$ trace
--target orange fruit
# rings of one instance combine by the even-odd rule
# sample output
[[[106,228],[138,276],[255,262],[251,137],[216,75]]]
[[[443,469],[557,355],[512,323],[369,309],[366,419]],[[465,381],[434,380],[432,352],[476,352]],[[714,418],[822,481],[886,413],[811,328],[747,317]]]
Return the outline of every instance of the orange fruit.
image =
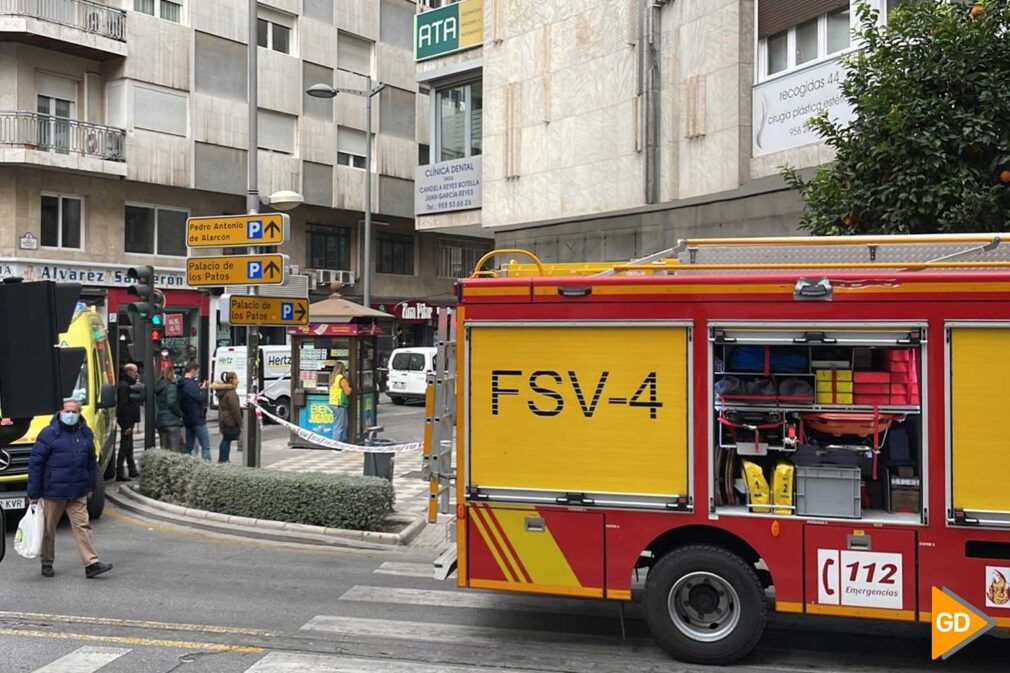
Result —
[[[970,8],[969,13],[972,18],[976,18],[983,14],[985,7],[980,3],[974,5]]]
[[[1004,169],[1000,172],[999,177],[1000,181],[1004,184],[1010,184],[1010,169]]]

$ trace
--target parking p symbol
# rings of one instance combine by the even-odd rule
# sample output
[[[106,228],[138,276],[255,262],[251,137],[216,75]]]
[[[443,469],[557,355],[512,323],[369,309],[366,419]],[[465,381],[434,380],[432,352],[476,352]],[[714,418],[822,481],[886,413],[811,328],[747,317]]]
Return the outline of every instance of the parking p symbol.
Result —
[[[247,223],[247,238],[252,239],[261,239],[263,236],[263,220],[249,220]]]
[[[261,279],[263,274],[263,267],[261,262],[257,261],[250,261],[247,265],[247,276],[249,280]]]
[[[287,320],[293,320],[294,316],[294,307],[293,303],[287,302],[282,302],[281,305],[281,319],[286,321]]]

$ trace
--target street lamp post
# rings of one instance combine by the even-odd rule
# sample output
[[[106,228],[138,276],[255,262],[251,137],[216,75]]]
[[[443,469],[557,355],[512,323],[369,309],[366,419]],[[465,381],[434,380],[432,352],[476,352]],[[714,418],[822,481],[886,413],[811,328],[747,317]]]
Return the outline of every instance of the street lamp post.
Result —
[[[334,98],[341,93],[349,94],[364,97],[366,102],[366,113],[365,130],[366,136],[365,159],[365,168],[366,174],[364,196],[364,229],[363,262],[364,268],[362,276],[363,305],[367,307],[371,305],[371,275],[372,263],[371,240],[371,213],[372,209],[371,192],[372,181],[371,158],[372,132],[372,98],[385,88],[385,84],[379,83],[373,86],[371,78],[367,78],[366,83],[367,88],[363,90],[332,86],[327,84],[319,83],[312,85],[307,91],[308,95],[319,98]]]

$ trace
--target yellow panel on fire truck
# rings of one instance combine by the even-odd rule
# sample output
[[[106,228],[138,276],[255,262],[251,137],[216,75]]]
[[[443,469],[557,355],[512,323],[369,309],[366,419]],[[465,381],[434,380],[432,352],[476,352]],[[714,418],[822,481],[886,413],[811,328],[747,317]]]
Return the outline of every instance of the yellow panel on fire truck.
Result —
[[[566,494],[600,503],[633,497],[668,508],[686,504],[688,491],[689,445],[688,429],[689,405],[689,328],[682,324],[586,323],[570,322],[563,324],[469,325],[468,389],[469,393],[468,484],[473,492],[507,494],[510,489],[528,494]]]
[[[1010,523],[1010,490],[999,466],[1004,465],[1007,457],[1006,442],[1001,439],[999,427],[1006,416],[1006,397],[1001,388],[1010,377],[1010,329],[1006,326],[989,326],[982,323],[972,326],[967,325],[950,327],[948,336],[950,352],[950,431],[951,503],[953,510],[981,523]]]

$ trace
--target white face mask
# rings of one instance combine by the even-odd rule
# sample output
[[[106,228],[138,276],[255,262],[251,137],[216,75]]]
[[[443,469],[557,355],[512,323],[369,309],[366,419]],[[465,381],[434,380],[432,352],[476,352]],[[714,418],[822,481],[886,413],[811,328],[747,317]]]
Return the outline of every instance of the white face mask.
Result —
[[[60,421],[64,424],[69,426],[76,425],[80,418],[80,413],[71,411],[62,411],[60,414]]]

